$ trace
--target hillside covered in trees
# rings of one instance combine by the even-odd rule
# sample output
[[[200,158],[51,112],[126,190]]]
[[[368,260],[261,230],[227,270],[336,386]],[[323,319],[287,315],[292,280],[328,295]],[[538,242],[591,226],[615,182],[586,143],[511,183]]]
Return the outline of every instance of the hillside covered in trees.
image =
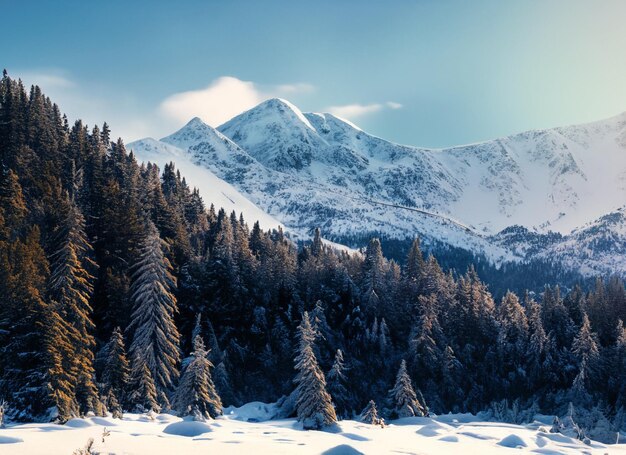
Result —
[[[626,430],[626,291],[620,278],[598,279],[590,291],[576,286],[564,294],[554,282],[539,295],[507,293],[496,302],[475,270],[443,270],[433,256],[424,257],[416,238],[402,266],[383,256],[380,240],[372,239],[363,254],[337,251],[323,244],[318,229],[311,243],[299,248],[279,230],[263,232],[256,222],[205,204],[172,164],[160,169],[149,163],[138,163],[120,140],[113,141],[107,123],[89,128],[80,121],[70,125],[61,110],[35,86],[28,90],[5,73],[0,83],[0,393],[12,420],[66,420],[91,413],[172,410],[201,419],[219,416],[223,405],[278,401],[285,416],[297,416],[307,428],[319,428],[361,414],[368,421],[434,413],[491,411],[496,418],[520,422],[539,412],[575,416],[581,432],[597,437],[604,431]]]

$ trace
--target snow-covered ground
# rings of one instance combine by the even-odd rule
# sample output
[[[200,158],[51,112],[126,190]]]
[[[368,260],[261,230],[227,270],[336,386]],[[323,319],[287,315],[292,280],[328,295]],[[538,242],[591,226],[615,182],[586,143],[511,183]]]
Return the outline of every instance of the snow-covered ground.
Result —
[[[550,417],[540,418],[532,424],[523,426],[483,421],[469,414],[446,415],[433,418],[408,418],[391,422],[384,428],[352,421],[342,421],[336,427],[327,431],[303,431],[298,423],[292,419],[262,421],[274,415],[273,406],[261,403],[250,403],[241,408],[228,408],[224,417],[205,423],[191,421],[165,414],[156,415],[152,419],[145,415],[126,414],[123,420],[96,417],[72,420],[63,426],[47,423],[14,425],[0,431],[0,455],[69,455],[75,450],[83,447],[90,438],[94,439],[93,451],[102,454],[235,454],[331,454],[336,455],[397,453],[402,454],[473,454],[512,453],[515,448],[520,453],[560,454],[626,454],[626,445],[606,445],[593,442],[588,445],[560,434],[548,433]],[[102,437],[105,427],[110,433],[103,441]]]

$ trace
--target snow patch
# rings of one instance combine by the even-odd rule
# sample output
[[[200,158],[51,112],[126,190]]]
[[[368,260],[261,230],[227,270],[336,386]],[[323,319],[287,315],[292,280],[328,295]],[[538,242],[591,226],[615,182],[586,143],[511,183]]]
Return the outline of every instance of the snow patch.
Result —
[[[498,442],[498,445],[505,447],[512,448],[527,447],[526,442],[522,438],[515,434],[512,434],[507,436]]]
[[[213,431],[211,427],[205,423],[201,422],[193,421],[183,421],[181,422],[172,423],[168,425],[163,429],[163,433],[180,436],[189,437],[195,437],[203,434],[208,433]]]

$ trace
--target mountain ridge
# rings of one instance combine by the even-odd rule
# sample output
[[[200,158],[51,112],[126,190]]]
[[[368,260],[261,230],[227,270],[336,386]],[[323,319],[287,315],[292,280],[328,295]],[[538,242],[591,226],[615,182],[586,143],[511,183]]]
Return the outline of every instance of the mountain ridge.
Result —
[[[580,268],[581,260],[573,260],[566,246],[557,246],[582,234],[574,232],[588,223],[608,223],[602,216],[615,212],[626,203],[626,112],[608,119],[587,124],[528,131],[480,143],[440,149],[429,149],[396,144],[369,134],[350,122],[328,113],[304,113],[286,100],[272,98],[235,117],[217,128],[212,128],[197,118],[161,141],[175,147],[197,165],[206,168],[241,192],[244,197],[295,232],[310,234],[315,227],[321,227],[330,239],[340,241],[371,232],[397,239],[421,236],[428,242],[440,242],[481,254],[494,263],[528,260],[531,251],[539,256],[536,245],[550,245],[550,251],[565,258],[572,268]],[[516,224],[529,231],[524,241],[498,234]],[[606,270],[604,263],[616,264],[612,259],[595,263],[593,271]],[[620,251],[612,256],[626,257],[626,252]],[[608,162],[597,162],[598,153]]]

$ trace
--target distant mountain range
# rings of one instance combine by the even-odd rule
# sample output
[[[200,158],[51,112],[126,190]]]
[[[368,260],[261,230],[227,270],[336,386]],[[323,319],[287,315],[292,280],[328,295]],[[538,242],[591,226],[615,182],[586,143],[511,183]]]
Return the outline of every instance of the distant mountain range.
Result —
[[[396,144],[368,134],[350,122],[330,114],[304,113],[286,100],[270,99],[214,129],[195,117],[179,131],[160,140],[145,139],[128,144],[139,158],[162,165],[173,160],[193,186],[198,186],[206,202],[243,212],[248,221],[259,220],[266,229],[281,223],[287,231],[303,239],[309,236],[315,227],[321,227],[326,238],[353,247],[361,246],[372,235],[401,240],[420,236],[426,245],[450,246],[483,256],[495,265],[539,259],[554,262],[587,276],[614,272],[626,274],[626,223],[623,207],[626,203],[626,113],[591,124],[532,131],[481,143],[444,149],[428,149]]]

